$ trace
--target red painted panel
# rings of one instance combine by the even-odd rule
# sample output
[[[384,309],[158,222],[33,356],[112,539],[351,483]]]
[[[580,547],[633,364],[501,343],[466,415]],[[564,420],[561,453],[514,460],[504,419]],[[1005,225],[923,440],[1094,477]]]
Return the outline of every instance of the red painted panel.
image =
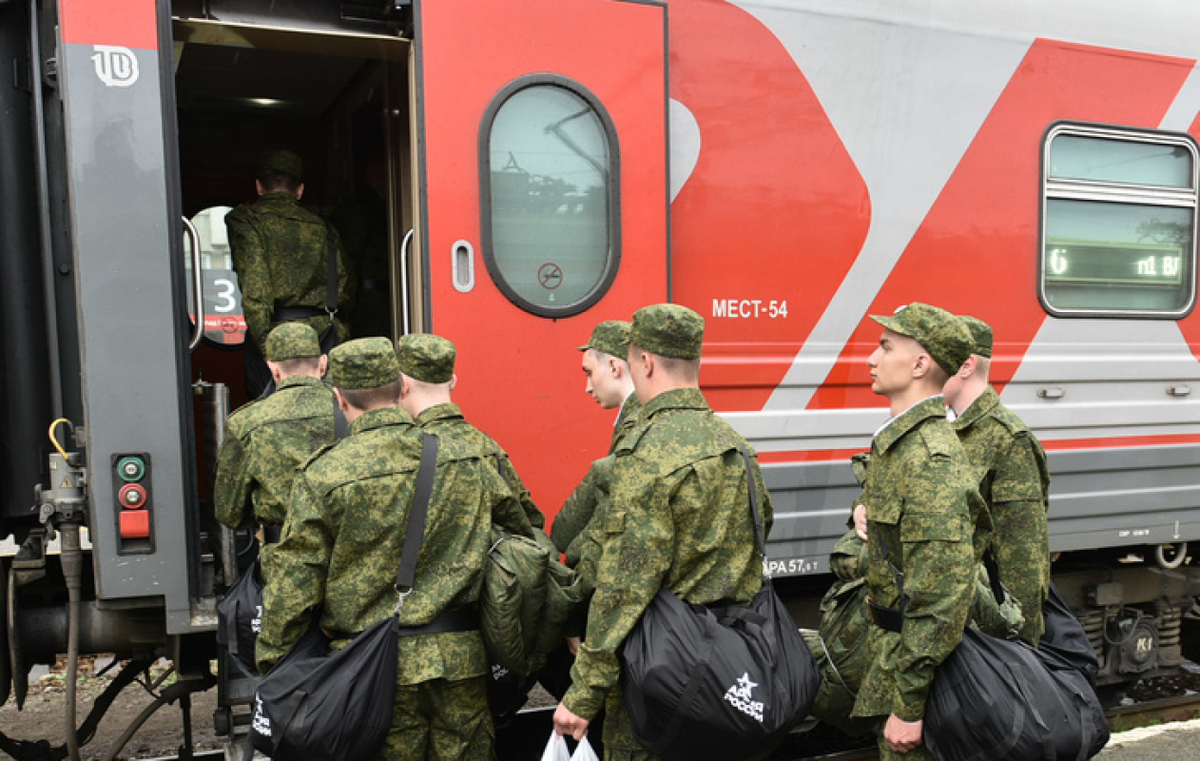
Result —
[[[978,317],[994,325],[997,343],[993,379],[999,389],[1009,380],[1046,317],[1037,297],[1037,271],[1041,149],[1045,130],[1058,119],[1156,128],[1192,69],[1192,61],[1041,40],[1034,43],[869,310],[873,314],[889,314],[905,302],[922,301]],[[879,339],[880,327],[866,315],[809,408],[880,407],[880,400],[870,390],[864,361]]]
[[[418,7],[422,97],[423,142],[431,290],[432,330],[453,340],[459,348],[457,399],[468,419],[494,436],[509,452],[519,472],[525,474],[538,505],[551,515],[583,476],[590,460],[606,454],[615,412],[599,412],[585,392],[577,346],[585,342],[596,321],[630,318],[637,307],[666,300],[667,236],[665,7],[617,0],[508,0],[502,3],[481,3],[476,0],[429,0]],[[611,116],[619,141],[623,261],[611,289],[594,307],[575,317],[552,320],[530,314],[511,303],[493,284],[482,260],[478,147],[480,125],[489,103],[504,86],[525,74],[548,72],[572,79],[594,94]],[[475,247],[476,288],[465,295],[452,288],[450,251],[461,238]]]
[[[780,381],[850,268],[867,234],[870,209],[868,190],[805,77],[780,41],[752,15],[722,0],[701,0],[670,5],[671,96],[689,109],[699,124],[702,141],[698,164],[672,206],[673,296],[707,317],[702,379],[709,401],[719,410],[759,410]],[[787,317],[771,316],[770,301],[786,302]],[[736,316],[715,316],[718,300],[737,311]]]
[[[112,45],[137,49],[156,50],[158,46],[156,7],[155,0],[106,0],[102,3],[95,0],[60,0],[59,13],[62,42],[95,45]]]

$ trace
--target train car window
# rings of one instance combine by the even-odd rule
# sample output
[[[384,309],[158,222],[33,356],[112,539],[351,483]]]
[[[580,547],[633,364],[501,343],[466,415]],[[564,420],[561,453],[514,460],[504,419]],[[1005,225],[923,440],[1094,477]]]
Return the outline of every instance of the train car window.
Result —
[[[515,305],[544,317],[564,317],[584,311],[603,296],[615,276],[620,256],[617,186],[619,181],[617,144],[611,120],[595,98],[579,85],[548,74],[517,79],[497,95],[484,118],[480,139],[483,256],[492,280]]]
[[[216,206],[201,210],[191,220],[200,241],[201,265],[204,299],[204,339],[222,346],[237,346],[243,342],[246,328],[242,307],[242,298],[236,275],[233,270],[230,249],[224,219],[231,206]],[[185,248],[187,273],[190,281],[192,265],[190,237],[185,234]],[[195,310],[192,289],[187,288],[190,318],[195,319]]]
[[[1197,147],[1188,135],[1061,123],[1048,131],[1043,154],[1043,196],[1041,253],[1039,265],[1041,300],[1049,313],[1059,316],[1140,316],[1178,319],[1191,311],[1196,297]]]

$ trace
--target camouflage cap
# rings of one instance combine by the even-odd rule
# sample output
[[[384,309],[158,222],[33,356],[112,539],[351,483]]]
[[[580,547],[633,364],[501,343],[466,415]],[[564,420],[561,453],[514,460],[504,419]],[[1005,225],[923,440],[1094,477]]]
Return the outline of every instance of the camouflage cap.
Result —
[[[266,352],[266,359],[277,362],[291,359],[319,357],[322,353],[317,332],[304,322],[287,322],[277,326],[269,333],[265,344]]]
[[[281,149],[263,151],[260,161],[259,171],[289,174],[299,179],[303,177],[303,165],[301,157],[292,151]]]
[[[433,334],[407,334],[396,341],[396,353],[400,371],[411,378],[428,383],[448,383],[453,377],[456,355],[455,345],[447,339]]]
[[[612,320],[601,322],[596,325],[587,343],[576,348],[581,351],[592,349],[623,359],[627,358],[632,328],[632,323],[625,321]]]
[[[659,356],[687,359],[700,359],[704,327],[704,320],[699,314],[688,308],[677,304],[656,304],[639,309],[634,316],[631,332],[630,343]]]
[[[353,340],[339,345],[329,352],[330,371],[333,385],[338,388],[347,389],[374,388],[384,386],[398,379],[399,369],[395,351],[389,338],[372,337]]]
[[[974,316],[960,315],[960,319],[966,326],[972,337],[974,345],[972,353],[984,357],[991,358],[993,348],[993,331],[987,323]]]
[[[896,309],[895,314],[890,316],[871,315],[872,319],[887,329],[914,339],[926,350],[934,361],[948,374],[954,375],[972,352],[974,342],[969,331],[960,319],[943,309],[918,302]]]

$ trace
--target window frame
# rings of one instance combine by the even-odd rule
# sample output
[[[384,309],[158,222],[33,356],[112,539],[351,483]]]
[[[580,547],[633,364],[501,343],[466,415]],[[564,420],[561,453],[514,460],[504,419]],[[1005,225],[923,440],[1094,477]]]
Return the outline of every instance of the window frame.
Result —
[[[596,96],[580,83],[559,74],[545,72],[518,77],[498,91],[486,108],[479,131],[479,179],[482,258],[493,283],[514,305],[534,315],[554,319],[577,315],[592,307],[609,291],[619,270],[622,253],[620,202],[620,160],[618,136],[611,116]],[[496,117],[511,98],[524,90],[544,86],[560,87],[584,101],[600,121],[608,147],[609,157],[608,206],[609,250],[604,271],[596,283],[582,298],[563,306],[548,306],[531,302],[512,287],[496,262],[493,232],[490,139]]]
[[[1197,298],[1197,268],[1198,210],[1200,206],[1200,151],[1194,138],[1186,133],[1076,122],[1060,121],[1048,127],[1042,142],[1040,181],[1040,211],[1037,254],[1037,278],[1038,296],[1044,310],[1052,316],[1066,318],[1098,318],[1183,319],[1194,309]],[[1047,296],[1046,265],[1046,235],[1048,207],[1051,200],[1060,200],[1190,209],[1192,228],[1189,248],[1184,253],[1188,260],[1185,283],[1188,290],[1184,304],[1177,310],[1102,308],[1065,308],[1053,306]],[[1191,153],[1191,188],[1181,188],[1114,181],[1055,177],[1050,176],[1051,150],[1055,138],[1066,135],[1079,137],[1184,147]]]

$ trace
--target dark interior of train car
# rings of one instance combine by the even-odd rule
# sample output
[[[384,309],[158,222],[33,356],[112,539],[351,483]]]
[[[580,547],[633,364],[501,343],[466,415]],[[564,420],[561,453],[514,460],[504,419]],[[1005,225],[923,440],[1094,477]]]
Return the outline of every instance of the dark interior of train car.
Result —
[[[396,255],[404,233],[412,227],[409,172],[408,44],[400,38],[330,30],[275,29],[251,24],[176,18],[174,25],[174,67],[182,206],[200,241],[205,310],[204,338],[192,353],[193,378],[228,385],[232,409],[247,401],[242,376],[242,330],[240,293],[236,292],[223,219],[229,208],[255,200],[255,178],[263,150],[284,148],[301,155],[304,165],[302,205],[330,221],[338,230],[359,286],[358,310],[341,315],[358,335],[394,334],[391,294]]]

